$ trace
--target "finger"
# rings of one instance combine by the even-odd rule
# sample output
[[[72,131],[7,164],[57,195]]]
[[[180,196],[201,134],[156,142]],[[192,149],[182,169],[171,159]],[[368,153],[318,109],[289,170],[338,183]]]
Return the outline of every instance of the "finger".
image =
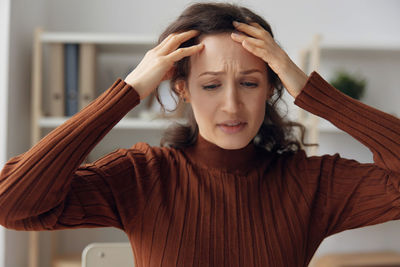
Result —
[[[247,36],[243,34],[235,32],[234,31],[231,35],[231,36],[233,40],[241,43],[245,40],[251,41],[253,44],[259,47],[261,47],[265,46],[265,42],[262,40],[257,39],[250,37]]]
[[[244,23],[242,23],[234,21],[233,24],[237,30],[241,31],[251,36],[261,39],[264,37],[263,32],[266,30],[262,30],[259,28],[255,27],[255,26]]]
[[[267,63],[268,63],[268,52],[266,48],[258,46],[259,43],[258,43],[256,39],[253,39],[249,38],[251,39],[247,39],[242,42],[242,46],[247,50],[256,56],[260,58]]]
[[[192,32],[194,32],[197,30],[188,30],[190,31],[178,32],[174,32],[168,35],[158,46],[160,47],[164,46],[168,41],[169,43],[169,40],[175,36],[185,34]]]
[[[249,24],[260,29],[266,30],[261,26],[261,25],[256,22],[250,22]]]
[[[153,49],[158,49],[164,46],[172,37],[173,36],[177,34],[175,33],[171,33],[173,34],[169,34],[165,39],[164,37],[164,41],[163,39],[160,44],[159,44]]]
[[[178,61],[183,58],[194,54],[201,51],[204,47],[204,43],[199,43],[201,44],[194,45],[189,47],[181,48],[178,49],[166,56],[168,59],[174,62]]]
[[[191,31],[179,32],[175,32],[168,35],[158,46],[153,49],[155,50],[164,53],[168,49],[168,45],[171,41],[171,39],[175,39],[176,40],[183,37],[181,36],[183,35],[187,35],[191,33],[194,33],[194,30],[189,30]]]
[[[182,43],[192,38],[200,33],[200,31],[196,30],[190,30],[188,31],[183,32],[175,34],[174,34],[166,41],[164,45],[160,46],[159,52],[164,55],[168,54],[177,49],[181,44]]]

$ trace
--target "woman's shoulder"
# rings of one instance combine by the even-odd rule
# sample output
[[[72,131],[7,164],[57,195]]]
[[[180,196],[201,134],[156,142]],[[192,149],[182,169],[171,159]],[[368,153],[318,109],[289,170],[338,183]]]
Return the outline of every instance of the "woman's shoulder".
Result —
[[[138,142],[127,148],[119,148],[90,164],[101,169],[103,173],[112,175],[112,174],[120,172],[124,170],[133,170],[138,173],[143,172],[158,172],[162,166],[171,165],[167,162],[177,162],[176,158],[178,157],[174,149],[167,147],[153,146],[146,142]]]
[[[138,142],[133,145],[128,149],[127,150],[128,153],[133,153],[137,155],[140,154],[145,157],[150,159],[169,160],[174,159],[179,156],[178,155],[180,151],[177,149],[172,147],[166,146],[164,146],[152,145],[146,142]]]
[[[308,157],[305,150],[301,148],[295,150],[282,151],[278,152],[266,152],[272,155],[275,161],[274,162],[275,167],[281,166],[279,167],[287,169],[297,168],[305,161]]]

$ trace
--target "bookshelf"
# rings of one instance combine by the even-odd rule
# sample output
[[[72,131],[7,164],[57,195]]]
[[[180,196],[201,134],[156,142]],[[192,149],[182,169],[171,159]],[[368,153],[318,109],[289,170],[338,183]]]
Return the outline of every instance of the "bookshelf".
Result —
[[[75,83],[78,90],[75,94],[75,99],[78,103],[77,113],[103,92],[97,89],[107,90],[118,77],[123,79],[140,61],[146,52],[156,45],[156,38],[152,36],[112,33],[51,32],[46,31],[41,28],[36,28],[34,35],[32,68],[31,127],[31,143],[33,147],[47,132],[59,126],[71,117],[66,115],[67,96],[66,91],[67,83],[66,44],[74,44],[78,48],[79,56],[75,59],[76,75],[85,79],[76,79]],[[148,96],[147,101],[143,101],[123,118],[114,128],[120,131],[141,131],[147,133],[157,131],[161,132],[171,124],[172,120],[179,122],[185,122],[178,117],[154,116],[154,111],[149,116],[150,101]],[[50,261],[52,267],[81,267],[81,254],[59,253],[58,246],[60,237],[58,231],[50,231]],[[29,233],[29,267],[39,267],[42,255],[40,245],[41,232],[33,232]],[[114,69],[106,66],[109,61],[122,62],[121,67]],[[112,136],[106,142],[114,144]],[[84,163],[88,161],[92,151]],[[96,159],[100,156],[95,156],[91,161]]]
[[[379,40],[373,40],[364,42],[348,40],[327,40],[320,34],[315,34],[312,39],[309,45],[299,51],[300,67],[308,76],[314,70],[319,72],[328,82],[336,69],[343,67],[352,73],[359,73],[366,77],[368,84],[366,90],[367,96],[361,99],[361,102],[398,117],[400,116],[400,109],[394,100],[400,98],[398,91],[399,78],[394,70],[400,65],[400,43],[396,42],[386,42]],[[347,134],[328,121],[318,117],[311,113],[299,108],[298,111],[298,121],[304,124],[307,129],[307,142],[312,143],[319,143],[319,136],[321,133],[340,134]],[[309,155],[317,155],[319,148],[314,146],[306,148]]]
[[[114,127],[114,129],[125,129],[129,130],[133,129],[150,130],[164,130],[170,125],[171,121],[164,119],[154,119],[152,120],[136,118],[126,118],[118,122]],[[38,124],[41,129],[48,128],[52,129],[60,125],[65,122],[69,118],[63,117],[51,117],[47,118],[40,118]],[[173,120],[180,123],[186,122],[182,119]]]

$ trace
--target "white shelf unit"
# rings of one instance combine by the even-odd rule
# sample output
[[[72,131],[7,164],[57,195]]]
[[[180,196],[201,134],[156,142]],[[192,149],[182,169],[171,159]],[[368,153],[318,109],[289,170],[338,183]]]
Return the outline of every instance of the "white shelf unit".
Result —
[[[352,73],[357,73],[367,78],[367,82],[366,95],[359,101],[378,109],[396,116],[400,116],[400,110],[396,104],[394,99],[400,99],[400,94],[397,89],[400,82],[397,72],[400,65],[400,43],[386,42],[379,40],[367,41],[366,42],[325,40],[321,34],[315,34],[310,44],[299,52],[300,61],[300,66],[304,72],[308,75],[314,70],[320,73],[325,80],[329,81],[335,70],[342,68]],[[319,133],[348,134],[339,129],[330,122],[300,108],[298,110],[298,120],[306,126],[307,130],[307,143],[319,143]],[[313,146],[306,148],[309,155],[316,155],[318,152],[318,147]],[[378,90],[384,90],[382,95]],[[387,73],[384,76],[379,73]]]
[[[124,118],[115,125],[112,129],[123,129],[130,130],[134,129],[147,130],[163,130],[167,128],[171,123],[172,119],[153,119],[153,120],[134,118]],[[38,124],[41,129],[48,128],[52,129],[57,127],[69,119],[68,117],[50,117],[48,118],[40,118]],[[174,119],[173,121],[180,123],[185,123],[186,121],[182,119]]]
[[[44,105],[44,98],[43,91],[45,87],[44,82],[44,50],[47,44],[58,43],[63,43],[94,44],[96,47],[96,54],[106,53],[117,54],[124,58],[125,54],[135,53],[137,59],[143,57],[146,52],[156,45],[156,38],[152,36],[126,34],[104,33],[56,32],[49,32],[45,31],[41,28],[37,28],[34,35],[32,77],[32,119],[31,140],[32,146],[38,142],[43,136],[46,130],[50,131],[65,122],[70,117],[51,117],[46,115],[43,109]],[[144,119],[126,116],[113,128],[125,131],[136,130],[144,131],[148,133],[157,130],[163,130],[171,124],[171,119]],[[56,267],[66,266],[71,267],[81,267],[81,254],[75,254],[63,255],[58,252],[57,244],[59,243],[58,231],[51,231],[50,235],[51,249],[50,258],[51,266]],[[41,232],[32,232],[29,232],[29,267],[39,267],[40,243]],[[108,84],[96,85],[96,87],[102,86],[106,90],[112,83],[107,81]],[[174,121],[183,122],[183,120],[175,118]],[[124,73],[118,73],[119,77],[123,77]],[[98,62],[95,64],[102,64]],[[144,102],[142,101],[139,106]]]
[[[62,44],[73,43],[83,44],[87,43],[96,45],[96,53],[100,53],[116,51],[118,53],[128,53],[129,51],[134,52],[138,55],[143,56],[145,52],[155,46],[156,42],[156,38],[152,36],[119,34],[113,33],[108,34],[102,33],[47,32],[40,28],[37,28],[35,32],[33,52],[32,97],[32,144],[35,144],[41,137],[40,130],[41,126],[39,122],[46,118],[43,111],[43,98],[42,94],[44,86],[43,79],[43,49],[46,44],[57,43],[64,43]],[[124,74],[120,73],[121,77]]]

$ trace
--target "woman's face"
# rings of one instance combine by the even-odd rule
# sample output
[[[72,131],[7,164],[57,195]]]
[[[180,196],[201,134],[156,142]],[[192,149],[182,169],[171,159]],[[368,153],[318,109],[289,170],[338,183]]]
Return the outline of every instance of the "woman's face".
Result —
[[[267,69],[264,61],[243,48],[241,44],[232,40],[229,33],[202,35],[199,40],[205,44],[204,48],[201,52],[190,57],[191,68],[186,88],[186,97],[191,104],[197,124],[202,137],[224,149],[237,149],[245,147],[256,135],[264,119],[266,103],[269,85],[267,77]]]

